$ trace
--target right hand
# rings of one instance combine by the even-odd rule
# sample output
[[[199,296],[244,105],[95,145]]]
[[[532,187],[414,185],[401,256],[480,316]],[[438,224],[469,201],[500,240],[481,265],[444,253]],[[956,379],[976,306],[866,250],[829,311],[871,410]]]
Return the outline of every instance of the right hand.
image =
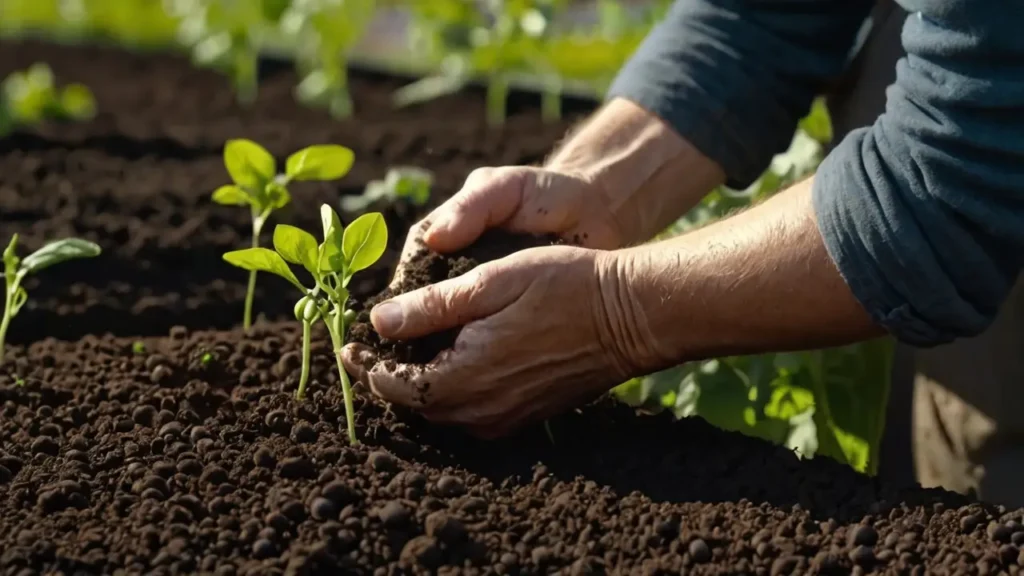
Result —
[[[521,166],[491,167],[473,170],[460,190],[411,229],[407,238],[392,285],[401,282],[405,262],[425,246],[439,253],[449,253],[468,247],[488,229],[500,227],[515,232],[533,234],[555,234],[571,244],[594,249],[619,249],[623,240],[619,227],[612,215],[608,199],[599,186],[580,176],[551,169]]]

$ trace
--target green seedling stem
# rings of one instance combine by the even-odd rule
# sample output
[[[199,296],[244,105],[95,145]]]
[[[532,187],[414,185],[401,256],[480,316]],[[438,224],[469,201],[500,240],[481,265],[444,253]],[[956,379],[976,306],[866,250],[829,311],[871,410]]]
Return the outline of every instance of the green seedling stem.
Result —
[[[225,253],[224,260],[246,270],[268,272],[284,278],[304,294],[294,305],[295,318],[303,324],[302,363],[299,386],[295,394],[297,400],[304,399],[309,375],[311,325],[319,319],[323,321],[329,332],[341,382],[346,412],[349,439],[354,444],[358,442],[355,432],[355,418],[351,382],[343,364],[341,355],[347,330],[354,317],[354,312],[347,308],[349,293],[347,288],[354,274],[374,264],[383,254],[387,246],[387,228],[381,213],[363,214],[344,229],[336,212],[327,204],[320,207],[324,241],[318,244],[312,234],[290,225],[276,225],[273,238],[274,250],[256,247]],[[303,266],[314,279],[314,287],[308,288],[299,281],[289,267],[289,263]]]
[[[16,233],[3,253],[5,289],[5,303],[3,316],[0,322],[0,366],[4,362],[6,335],[11,322],[27,301],[28,296],[21,284],[25,277],[58,263],[74,259],[94,257],[101,253],[100,247],[93,243],[75,238],[63,239],[49,243],[23,259],[16,255],[18,237]]]
[[[223,205],[250,206],[252,217],[252,248],[258,248],[263,227],[273,212],[290,203],[291,195],[287,187],[294,181],[327,181],[340,179],[348,173],[354,160],[354,154],[350,149],[336,145],[316,145],[305,148],[288,157],[284,173],[278,173],[275,159],[266,149],[251,140],[235,139],[227,142],[224,148],[224,164],[234,184],[219,187],[212,195],[213,201]],[[257,272],[252,269],[249,276],[243,316],[243,327],[247,332],[251,327]]]

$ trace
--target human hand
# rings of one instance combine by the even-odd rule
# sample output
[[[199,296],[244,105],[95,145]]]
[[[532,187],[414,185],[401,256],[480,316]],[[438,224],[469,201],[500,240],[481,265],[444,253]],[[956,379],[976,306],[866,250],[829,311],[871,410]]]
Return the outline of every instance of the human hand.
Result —
[[[461,190],[410,229],[392,283],[393,288],[402,282],[406,265],[415,254],[428,248],[441,253],[449,253],[468,247],[487,229],[501,227],[514,232],[539,235],[552,234],[560,236],[569,243],[589,248],[610,249],[620,247],[622,236],[600,187],[583,177],[555,168],[539,168],[523,166],[508,166],[493,168],[479,168],[470,174]]]
[[[385,339],[409,339],[464,325],[453,347],[426,365],[390,365],[377,361],[372,350],[357,344],[346,345],[342,355],[346,369],[383,399],[418,410],[430,421],[464,426],[477,435],[490,438],[506,434],[526,423],[545,418],[589,401],[627,379],[634,370],[629,345],[638,339],[620,337],[624,322],[615,300],[619,295],[606,293],[613,284],[603,280],[614,276],[611,253],[566,246],[533,248],[482,265],[461,276],[397,296],[373,310],[374,327]]]

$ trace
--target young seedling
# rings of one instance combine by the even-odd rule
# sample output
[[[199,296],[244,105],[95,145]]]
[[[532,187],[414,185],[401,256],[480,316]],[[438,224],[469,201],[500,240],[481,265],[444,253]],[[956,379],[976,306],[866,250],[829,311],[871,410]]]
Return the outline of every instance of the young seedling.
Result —
[[[405,198],[415,206],[422,206],[429,200],[431,188],[433,181],[433,174],[427,170],[415,167],[394,167],[389,169],[384,180],[374,180],[368,184],[363,194],[356,196],[342,196],[341,205],[343,211],[350,213],[362,212],[375,203],[382,200],[390,204]]]
[[[344,229],[336,212],[327,204],[320,206],[324,240],[319,245],[310,233],[289,225],[276,225],[273,236],[274,250],[257,247],[229,252],[222,257],[228,262],[246,270],[268,272],[282,277],[301,291],[302,295],[294,307],[296,317],[303,325],[302,369],[296,399],[304,399],[309,370],[311,325],[318,319],[323,320],[330,335],[342,386],[350,441],[357,444],[351,384],[340,357],[346,331],[355,315],[347,306],[349,295],[347,288],[354,274],[371,266],[381,257],[387,246],[387,228],[381,213],[363,214]],[[309,289],[299,281],[289,267],[289,263],[303,266],[313,278],[315,284]]]
[[[5,303],[3,316],[0,322],[0,365],[4,362],[5,338],[11,321],[26,303],[28,296],[21,284],[25,277],[55,264],[74,259],[94,257],[101,253],[100,247],[93,243],[75,238],[58,240],[47,244],[38,250],[22,259],[15,254],[18,237],[16,233],[3,253],[5,289]]]
[[[213,201],[223,205],[249,206],[252,214],[252,248],[259,248],[259,239],[262,229],[272,212],[288,204],[291,197],[287,187],[292,181],[327,181],[339,179],[346,175],[353,164],[354,154],[350,149],[337,145],[316,145],[305,148],[288,157],[283,175],[278,173],[274,157],[260,145],[248,139],[235,139],[227,142],[224,149],[224,162],[233,184],[219,187],[212,195]],[[250,272],[243,317],[243,328],[248,332],[252,322],[252,311],[256,281],[256,269]]]
[[[307,104],[326,107],[332,116],[339,119],[350,117],[353,113],[353,103],[349,92],[348,73],[348,56],[371,24],[377,4],[376,0],[293,0],[281,16],[280,28],[296,48],[296,63],[303,77],[295,92],[299,100]]]
[[[69,84],[60,89],[56,87],[54,76],[49,66],[44,63],[36,63],[26,70],[14,72],[5,79],[0,90],[0,134],[17,125],[33,125],[48,119],[65,120],[87,120],[95,115],[96,103],[91,91],[85,86],[80,84]]]

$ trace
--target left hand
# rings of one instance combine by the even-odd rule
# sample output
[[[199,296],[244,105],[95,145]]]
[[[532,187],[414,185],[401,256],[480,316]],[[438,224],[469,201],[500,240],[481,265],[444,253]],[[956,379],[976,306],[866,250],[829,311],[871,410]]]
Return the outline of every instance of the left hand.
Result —
[[[610,253],[565,246],[553,246],[525,250],[482,265],[461,276],[409,292],[377,305],[370,314],[375,328],[383,337],[402,341],[463,325],[452,349],[446,350],[427,365],[385,367],[368,348],[350,343],[342,352],[346,369],[384,400],[416,409],[431,421],[464,426],[479,436],[490,438],[505,435],[526,423],[542,419],[590,401],[628,378],[629,368],[610,333],[617,328],[609,319],[600,284]]]

